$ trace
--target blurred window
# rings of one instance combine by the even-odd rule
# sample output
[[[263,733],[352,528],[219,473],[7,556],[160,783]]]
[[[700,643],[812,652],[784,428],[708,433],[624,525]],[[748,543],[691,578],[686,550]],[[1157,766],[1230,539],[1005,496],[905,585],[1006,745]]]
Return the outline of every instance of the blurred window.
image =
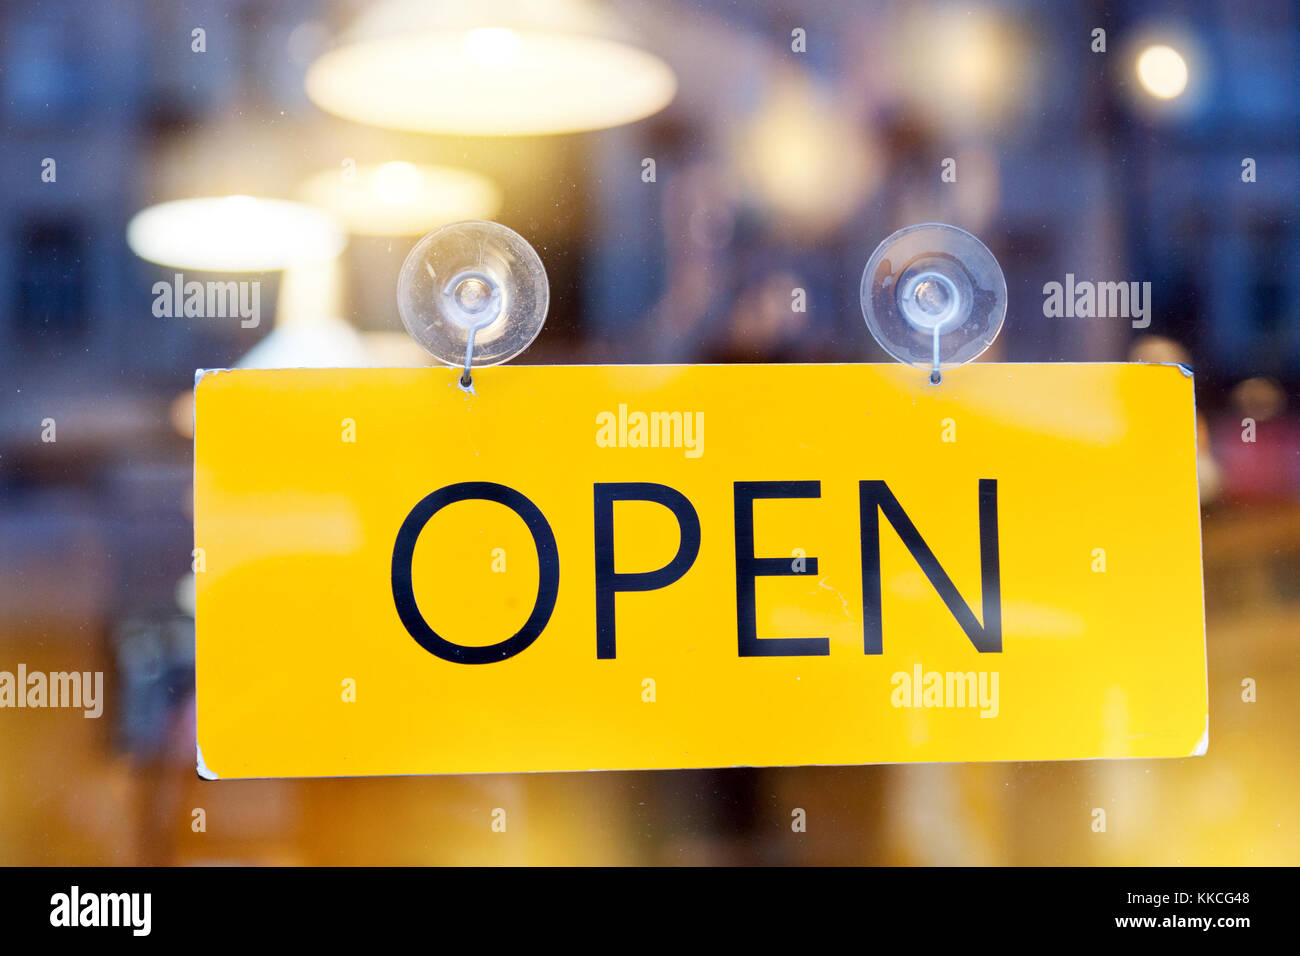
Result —
[[[50,343],[81,335],[86,329],[85,265],[86,251],[82,231],[68,220],[49,220],[29,223],[18,232],[17,259],[16,322],[20,337],[26,340],[43,339]]]

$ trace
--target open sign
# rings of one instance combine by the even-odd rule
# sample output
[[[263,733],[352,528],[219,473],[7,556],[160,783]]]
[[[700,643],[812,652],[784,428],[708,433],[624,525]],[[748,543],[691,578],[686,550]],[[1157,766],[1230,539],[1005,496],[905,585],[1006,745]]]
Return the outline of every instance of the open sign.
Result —
[[[248,370],[204,373],[196,387],[195,525],[199,744],[204,774],[218,778],[932,761],[1184,756],[1204,752],[1208,736],[1192,379],[1176,366],[983,364],[951,370],[939,386],[901,366],[498,367],[476,371],[472,396],[444,369]]]
[[[463,482],[440,489],[420,501],[402,523],[393,552],[392,576],[394,603],[405,628],[420,645],[439,658],[457,663],[480,664],[505,660],[527,649],[544,631],[559,595],[560,561],[554,534],[542,511],[518,490],[490,482]],[[529,618],[517,633],[498,644],[465,646],[444,639],[427,623],[416,603],[411,572],[416,541],[422,528],[443,506],[471,499],[496,501],[517,513],[531,532],[540,568],[537,597]],[[667,485],[642,482],[597,483],[592,487],[595,552],[596,657],[609,660],[617,657],[615,598],[619,592],[653,591],[671,585],[692,568],[701,546],[701,525],[697,511],[686,496]],[[861,510],[863,650],[868,654],[883,653],[879,513],[886,517],[978,652],[1001,652],[1001,610],[997,524],[997,481],[979,480],[979,525],[984,623],[978,620],[884,480],[859,481]],[[755,556],[753,506],[756,499],[818,498],[821,490],[819,481],[734,482],[734,525],[738,656],[745,657],[824,656],[830,653],[828,637],[760,638],[757,633],[755,601],[757,577],[819,573],[818,558],[800,555],[793,559]],[[664,507],[678,526],[680,546],[669,564],[652,570],[615,572],[614,502],[630,500],[652,502]]]

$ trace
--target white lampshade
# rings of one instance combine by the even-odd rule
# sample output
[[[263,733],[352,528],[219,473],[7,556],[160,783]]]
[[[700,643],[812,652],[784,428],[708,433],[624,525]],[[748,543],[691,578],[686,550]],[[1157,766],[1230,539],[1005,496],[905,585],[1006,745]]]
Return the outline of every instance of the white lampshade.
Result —
[[[301,203],[245,196],[229,196],[176,200],[146,208],[133,217],[126,230],[129,248],[144,259],[171,267],[218,272],[257,272],[274,271],[297,265],[328,260],[337,256],[346,244],[346,236],[336,219],[327,212]]]
[[[356,167],[348,177],[339,169],[326,170],[311,177],[301,187],[301,196],[307,201],[332,213],[355,235],[386,236],[422,235],[440,225],[461,220],[493,218],[501,206],[501,190],[489,179],[476,173],[454,168],[393,161]]]
[[[659,111],[670,102],[677,88],[673,72],[664,61],[622,40],[620,27],[597,7],[579,0],[553,0],[528,4],[497,0],[455,0],[434,4],[388,0],[356,24],[344,45],[319,58],[306,74],[306,92],[321,109],[361,123],[407,131],[472,135],[547,134],[606,128],[632,122]]]

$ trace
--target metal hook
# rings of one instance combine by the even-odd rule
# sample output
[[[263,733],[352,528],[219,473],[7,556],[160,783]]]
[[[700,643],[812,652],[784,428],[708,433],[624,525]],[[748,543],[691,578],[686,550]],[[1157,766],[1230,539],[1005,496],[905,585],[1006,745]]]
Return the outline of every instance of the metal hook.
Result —
[[[942,323],[934,327],[933,332],[933,351],[932,368],[930,376],[930,383],[937,386],[942,381],[942,377],[940,369],[940,339]]]
[[[463,371],[459,381],[460,388],[473,393],[473,383],[471,371],[475,335],[479,326],[474,326],[469,329]]]
[[[501,292],[494,279],[486,278],[480,281],[486,281],[491,291],[490,312],[476,322],[467,326],[467,338],[465,356],[462,373],[459,379],[459,384],[462,389],[473,393],[472,366],[476,333],[496,321],[502,312],[501,297]]]

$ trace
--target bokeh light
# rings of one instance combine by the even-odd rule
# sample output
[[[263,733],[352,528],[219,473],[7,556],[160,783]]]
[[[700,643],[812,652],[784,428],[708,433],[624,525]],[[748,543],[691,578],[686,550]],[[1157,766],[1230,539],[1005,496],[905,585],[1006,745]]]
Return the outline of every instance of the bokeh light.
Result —
[[[825,229],[845,219],[875,185],[880,169],[868,138],[857,130],[825,90],[796,75],[784,75],[773,84],[752,117],[740,126],[733,142],[733,163],[756,204],[802,228]]]
[[[1145,48],[1138,57],[1136,65],[1137,74],[1144,88],[1152,95],[1160,99],[1172,99],[1184,93],[1188,83],[1188,67],[1182,55],[1169,45],[1157,44]]]

